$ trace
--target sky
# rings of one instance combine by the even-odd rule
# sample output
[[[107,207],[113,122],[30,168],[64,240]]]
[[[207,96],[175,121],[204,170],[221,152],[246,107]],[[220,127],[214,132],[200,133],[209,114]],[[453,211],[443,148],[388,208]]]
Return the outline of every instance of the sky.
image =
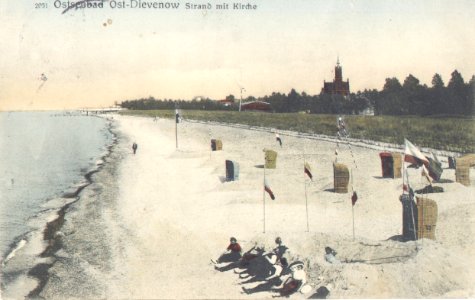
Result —
[[[1,0],[0,8],[0,111],[66,109],[105,107],[127,100],[151,96],[161,99],[191,99],[198,96],[219,100],[230,94],[239,97],[243,87],[243,97],[269,95],[273,92],[288,93],[292,88],[311,95],[320,93],[324,80],[333,81],[335,63],[339,57],[344,80],[349,79],[351,91],[382,88],[387,77],[397,77],[401,82],[411,74],[430,87],[433,74],[439,73],[446,84],[456,68],[467,82],[475,73],[475,1],[403,0],[228,0],[141,0],[143,4],[180,2],[180,9],[126,8],[110,8],[117,3],[134,4],[139,0],[104,0],[103,8],[71,9],[63,14],[64,7],[56,8],[59,4],[68,6],[65,0],[9,1]],[[233,9],[233,3],[257,5],[257,9],[245,10]],[[211,9],[187,9],[185,4],[209,4]],[[216,9],[216,4],[228,3],[230,9]]]

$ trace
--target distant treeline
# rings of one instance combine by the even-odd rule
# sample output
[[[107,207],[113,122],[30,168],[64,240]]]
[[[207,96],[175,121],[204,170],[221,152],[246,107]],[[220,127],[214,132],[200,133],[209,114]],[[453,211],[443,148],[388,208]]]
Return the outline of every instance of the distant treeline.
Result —
[[[368,109],[373,110],[375,115],[473,115],[475,108],[475,74],[467,84],[456,69],[451,75],[449,82],[445,85],[440,75],[436,73],[432,79],[431,86],[421,85],[419,80],[412,75],[408,75],[402,84],[395,78],[387,78],[382,90],[366,90],[353,93],[346,97],[339,95],[322,94],[318,95],[309,95],[304,92],[299,93],[293,88],[288,94],[278,93],[272,93],[271,95],[257,98],[252,96],[243,99],[242,103],[253,101],[262,101],[270,103],[273,111],[280,113],[306,112],[316,114],[358,114]],[[195,99],[191,101],[187,100],[162,100],[151,97],[134,100],[123,101],[120,105],[124,108],[135,110],[164,109],[172,109],[177,108],[195,110],[238,110],[239,100],[233,95],[229,95],[225,98],[231,104],[226,106],[222,103],[206,98]]]

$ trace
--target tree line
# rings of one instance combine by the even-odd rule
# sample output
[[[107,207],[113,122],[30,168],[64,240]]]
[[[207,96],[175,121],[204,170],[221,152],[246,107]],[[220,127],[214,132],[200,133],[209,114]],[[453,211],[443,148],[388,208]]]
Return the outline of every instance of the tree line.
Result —
[[[379,91],[375,89],[359,91],[348,96],[334,95],[322,93],[318,95],[309,95],[304,92],[299,93],[294,88],[287,94],[274,92],[270,95],[259,97],[249,96],[242,100],[242,104],[253,101],[262,101],[270,103],[273,111],[281,113],[306,112],[316,114],[358,114],[369,109],[377,115],[475,115],[475,75],[466,83],[460,73],[456,70],[451,73],[451,78],[446,86],[441,76],[437,73],[433,76],[430,87],[424,84],[411,74],[406,77],[402,84],[394,77],[386,79],[383,89]],[[239,102],[233,94],[226,97],[228,105],[206,98],[193,99],[192,101],[185,100],[157,99],[153,97],[122,101],[121,107],[129,109],[143,110],[158,109],[176,109],[174,108],[201,110],[238,110]]]
[[[375,93],[375,113],[385,115],[439,115],[443,114],[454,115],[474,115],[475,75],[466,83],[459,72],[456,70],[451,73],[451,77],[447,85],[445,85],[440,75],[436,73],[433,77],[431,82],[432,86],[421,85],[418,79],[412,75],[407,76],[402,84],[395,78],[387,78],[382,91]]]

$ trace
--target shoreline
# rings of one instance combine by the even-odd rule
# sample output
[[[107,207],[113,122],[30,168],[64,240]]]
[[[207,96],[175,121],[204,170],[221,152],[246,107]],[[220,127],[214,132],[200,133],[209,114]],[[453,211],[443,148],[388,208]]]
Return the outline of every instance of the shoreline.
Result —
[[[38,257],[52,259],[52,262],[48,263],[39,263],[33,266],[28,272],[28,276],[35,278],[38,282],[38,285],[28,293],[27,297],[31,297],[35,298],[39,297],[44,288],[47,284],[50,277],[49,271],[59,259],[54,255],[62,248],[62,240],[64,236],[61,230],[65,222],[65,218],[69,208],[82,199],[80,193],[94,183],[93,175],[100,173],[107,163],[115,163],[108,161],[118,143],[118,134],[112,121],[108,120],[106,125],[108,131],[111,135],[111,143],[107,145],[105,154],[98,158],[99,163],[94,168],[82,176],[86,179],[86,183],[80,185],[75,191],[64,193],[61,198],[72,199],[76,199],[59,208],[57,212],[57,216],[54,220],[47,222],[43,231],[43,241],[48,244]]]
[[[111,263],[108,255],[111,251],[107,234],[108,229],[105,224],[102,224],[103,210],[114,206],[115,197],[110,195],[117,192],[118,185],[117,178],[117,171],[124,155],[122,147],[129,137],[123,135],[116,120],[112,120],[110,130],[113,136],[111,145],[108,146],[108,153],[100,158],[101,162],[98,168],[84,176],[91,182],[79,192],[78,199],[64,209],[63,224],[56,230],[52,230],[54,243],[50,250],[56,261],[48,267],[47,279],[41,288],[32,293],[31,297],[50,298],[57,297],[59,289],[63,297],[88,298],[103,298],[103,286],[100,279],[89,278],[87,267],[98,265],[94,260],[101,261],[101,268],[108,270]],[[61,217],[57,221],[61,223]],[[98,250],[101,253],[93,253]],[[70,285],[68,289],[63,288]]]

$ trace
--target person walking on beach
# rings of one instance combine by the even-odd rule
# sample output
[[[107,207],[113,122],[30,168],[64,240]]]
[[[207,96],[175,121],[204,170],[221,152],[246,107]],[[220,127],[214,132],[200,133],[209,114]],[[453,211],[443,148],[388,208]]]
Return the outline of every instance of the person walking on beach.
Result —
[[[134,142],[132,146],[134,156],[136,153],[136,151],[138,147],[138,145]]]

